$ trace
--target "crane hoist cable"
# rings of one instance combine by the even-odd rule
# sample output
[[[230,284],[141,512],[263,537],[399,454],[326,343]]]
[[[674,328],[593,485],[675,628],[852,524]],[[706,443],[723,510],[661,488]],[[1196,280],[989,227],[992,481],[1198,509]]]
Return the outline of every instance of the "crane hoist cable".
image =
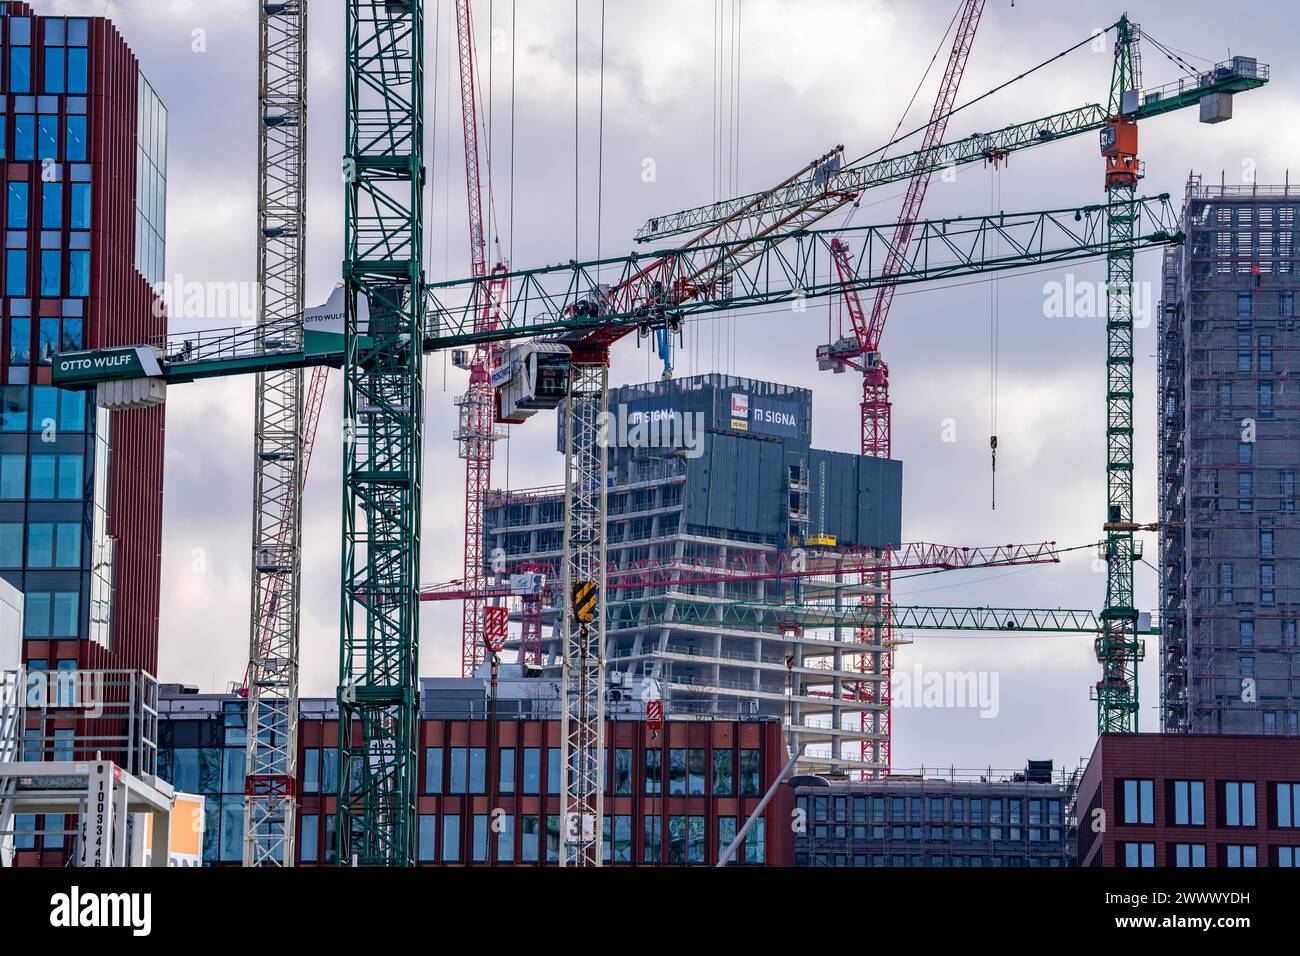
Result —
[[[935,119],[946,119],[1028,77],[1034,73],[1080,48],[1093,42],[1098,33],[1092,33],[1082,40],[1039,63],[1027,70],[970,100],[953,108],[941,117]],[[844,165],[849,167],[856,166],[865,160],[883,153],[890,147],[921,133],[931,125],[930,120],[900,137],[896,138]],[[1112,24],[1100,31],[1102,35],[1116,28],[1116,24]]]
[[[998,397],[998,352],[1000,297],[1000,276],[995,273],[990,284],[989,346],[990,370],[989,376],[990,386],[990,437],[989,442],[991,457],[991,510],[996,510],[996,461],[998,444],[997,425]],[[1001,191],[1000,162],[996,157],[992,163],[990,179],[991,215],[996,214],[1001,208]],[[992,241],[994,258],[1000,254],[1000,237],[995,234]]]

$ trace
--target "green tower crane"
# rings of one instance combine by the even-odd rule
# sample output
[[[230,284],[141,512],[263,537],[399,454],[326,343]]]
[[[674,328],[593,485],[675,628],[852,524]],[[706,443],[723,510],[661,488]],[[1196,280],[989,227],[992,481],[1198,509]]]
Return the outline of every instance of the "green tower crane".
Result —
[[[422,255],[423,133],[423,0],[349,0],[346,13],[345,136],[343,175],[345,184],[344,325],[344,473],[337,822],[338,864],[407,866],[414,864],[418,702],[418,602],[423,404],[422,371],[425,297]]]

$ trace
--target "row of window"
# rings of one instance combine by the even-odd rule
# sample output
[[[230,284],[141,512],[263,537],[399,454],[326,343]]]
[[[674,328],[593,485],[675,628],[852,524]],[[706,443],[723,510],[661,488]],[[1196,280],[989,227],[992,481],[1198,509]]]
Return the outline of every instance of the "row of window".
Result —
[[[1065,832],[1060,826],[950,826],[934,824],[924,827],[919,825],[903,826],[866,825],[816,824],[812,829],[812,838],[819,842],[826,840],[864,842],[906,842],[999,843],[1003,842],[1060,843]]]
[[[710,761],[704,748],[670,748],[667,753],[667,790],[664,781],[664,751],[656,749],[645,750],[641,792],[647,795],[724,796],[761,796],[760,750],[743,748],[736,752],[715,748]],[[423,794],[485,794],[487,779],[487,749],[480,747],[424,748]],[[546,748],[545,769],[542,763],[542,748],[500,748],[496,771],[496,794],[539,794],[544,771],[548,794],[560,793],[561,748]],[[333,748],[304,748],[302,771],[304,793],[337,793],[337,751]],[[613,748],[611,762],[605,762],[607,791],[615,795],[632,795],[635,784],[632,748]]]
[[[867,867],[870,860],[870,867],[996,867],[1061,867],[1066,864],[1061,856],[992,856],[957,854],[948,855],[898,854],[797,854],[795,858],[795,866],[834,867]]]
[[[80,500],[84,493],[84,456],[77,454],[32,454],[0,454],[0,500]]]
[[[9,155],[5,114],[0,111],[0,158],[23,162],[55,162],[84,163],[87,158],[87,118],[84,114],[84,100],[80,101],[82,113],[72,113],[73,102],[69,100],[69,112],[61,118],[56,112],[15,112],[13,120],[12,155]],[[60,130],[64,135],[64,150],[61,158],[59,147]]]
[[[65,218],[69,228],[83,230],[91,228],[91,194],[92,184],[88,182],[77,182],[66,184],[59,182],[43,182],[40,189],[39,228],[43,230],[55,230],[64,228]],[[30,184],[23,181],[12,181],[8,184],[5,216],[6,228],[10,230],[24,230],[34,223],[30,213]],[[68,199],[65,217],[65,194]]]
[[[992,823],[1020,823],[1060,825],[1062,821],[1063,802],[1060,798],[937,797],[833,796],[800,794],[797,803],[814,821],[849,822],[850,799],[854,822],[893,823],[909,821]]]
[[[561,850],[560,815],[419,814],[417,825],[417,861],[424,863],[488,863],[558,864]],[[706,857],[708,818],[702,815],[671,815],[666,818],[658,815],[643,818],[639,861],[644,864],[700,865],[718,862],[737,835],[737,816],[714,817],[714,834],[718,853],[712,861]],[[320,814],[303,814],[300,818],[300,858],[303,863],[335,863],[336,816],[326,814],[322,828]],[[637,859],[632,815],[606,815],[603,820],[602,849],[605,864],[633,864]],[[733,859],[745,865],[762,865],[766,859],[765,821],[759,818],[746,836]]]
[[[90,253],[88,249],[47,249],[39,251],[39,273],[36,294],[46,298],[56,298],[64,295],[82,297],[90,295]],[[5,273],[3,286],[5,295],[23,297],[28,295],[28,250],[11,248],[5,251]],[[81,335],[78,326],[77,339]]]
[[[1173,780],[1166,783],[1166,823],[1181,826],[1206,826],[1206,782],[1201,780]],[[1249,828],[1257,827],[1257,790],[1255,782],[1223,781],[1217,784],[1219,826]],[[1121,781],[1122,798],[1121,821],[1133,825],[1154,825],[1156,817],[1154,780],[1127,779]],[[1300,783],[1281,782],[1272,785],[1271,826],[1275,828],[1300,828]]]
[[[84,18],[66,18],[50,17],[41,19],[44,25],[43,45],[44,49],[43,89],[48,93],[86,93],[88,77],[88,20]],[[8,91],[15,93],[30,93],[32,85],[32,17],[12,17],[7,19],[9,26],[8,42],[10,50],[8,77]]]
[[[1168,845],[1166,865],[1182,868],[1202,868],[1207,866],[1206,844],[1177,843]],[[1260,853],[1255,845],[1228,844],[1219,846],[1219,865],[1231,868],[1258,867]],[[1125,842],[1120,845],[1120,861],[1124,867],[1133,868],[1156,867],[1155,844],[1150,842]],[[1290,869],[1300,864],[1300,847],[1278,847],[1273,865]]]
[[[0,433],[24,432],[41,433],[43,438],[53,438],[59,433],[80,433],[86,431],[86,395],[46,386],[5,385],[0,388]]]
[[[25,523],[0,522],[0,569],[75,569],[81,567],[82,547],[82,525],[78,522],[33,522]],[[26,558],[24,562],[24,528],[26,532]]]

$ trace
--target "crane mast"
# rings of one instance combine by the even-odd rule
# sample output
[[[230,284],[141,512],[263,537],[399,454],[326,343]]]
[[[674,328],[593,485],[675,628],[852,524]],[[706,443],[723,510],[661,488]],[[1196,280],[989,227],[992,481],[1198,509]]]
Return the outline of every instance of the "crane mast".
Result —
[[[943,142],[949,118],[984,6],[984,0],[964,0],[946,68],[918,152],[915,174],[909,179],[895,233],[885,260],[884,273],[893,274],[905,262],[915,226],[926,195],[938,148]],[[849,314],[857,337],[864,390],[860,407],[860,454],[885,459],[892,457],[892,432],[888,366],[880,357],[880,341],[897,286],[888,283],[877,288],[869,316],[863,322],[863,310],[856,289],[846,293]],[[875,773],[887,775],[891,764],[891,689],[893,636],[886,623],[872,636],[883,651],[860,656],[858,668],[879,678],[856,688],[860,696],[878,693],[876,709],[861,713],[862,730],[872,735],[861,742],[861,758]],[[862,577],[876,586],[875,594],[863,599],[879,606],[879,621],[888,622],[892,588],[891,576],[887,561],[882,569]],[[836,252],[836,267],[842,278],[847,272],[841,260],[848,255],[842,244]]]
[[[1101,152],[1104,160],[1107,203],[1107,323],[1106,390],[1107,506],[1103,555],[1107,573],[1105,599],[1095,651],[1103,674],[1095,686],[1099,732],[1136,732],[1138,725],[1137,665],[1144,655],[1144,644],[1136,635],[1138,612],[1134,603],[1133,564],[1142,556],[1135,543],[1133,511],[1133,317],[1132,296],[1134,253],[1124,246],[1132,236],[1135,219],[1135,189],[1142,172],[1138,157],[1138,121],[1127,114],[1125,99],[1140,90],[1139,27],[1124,16],[1118,21],[1107,121],[1101,132]]]
[[[305,465],[303,368],[257,374],[255,404],[253,552],[249,665],[246,673],[248,723],[244,812],[243,866],[290,866],[294,864],[300,589],[301,503]],[[259,99],[258,286],[260,298],[259,323],[271,326],[303,315],[305,232],[306,60],[307,0],[259,4]],[[318,408],[321,389],[315,389],[314,407]]]
[[[475,347],[469,366],[469,383],[465,394],[455,399],[459,410],[457,435],[460,456],[466,462],[465,529],[463,548],[463,572],[468,594],[462,605],[462,676],[470,677],[485,655],[485,599],[479,596],[486,584],[483,549],[483,520],[485,499],[490,486],[495,434],[495,400],[490,378],[497,350],[491,342]],[[482,204],[474,75],[475,70],[470,0],[456,0],[456,18],[471,253],[471,276],[488,275]],[[489,284],[480,322],[485,330],[493,327],[504,295],[503,280]],[[494,280],[504,274],[506,268],[499,264],[493,271]]]
[[[344,177],[345,205],[343,370],[344,374],[343,537],[336,832],[338,865],[411,866],[415,862],[418,696],[418,588],[423,416],[424,288],[423,255],[424,29],[422,0],[346,0],[346,25]]]

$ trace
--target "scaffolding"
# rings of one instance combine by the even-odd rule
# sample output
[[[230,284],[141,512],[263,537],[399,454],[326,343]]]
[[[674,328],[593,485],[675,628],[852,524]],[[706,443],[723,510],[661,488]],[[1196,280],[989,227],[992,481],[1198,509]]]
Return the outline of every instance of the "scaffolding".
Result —
[[[1295,474],[1300,471],[1300,405],[1290,400],[1285,385],[1300,369],[1294,331],[1298,265],[1294,233],[1300,190],[1286,185],[1207,185],[1195,174],[1188,180],[1183,215],[1188,244],[1166,254],[1159,319],[1160,522],[1162,623],[1165,635],[1161,655],[1162,726],[1166,732],[1300,735],[1300,656],[1296,631],[1300,608],[1300,547],[1295,514]]]

